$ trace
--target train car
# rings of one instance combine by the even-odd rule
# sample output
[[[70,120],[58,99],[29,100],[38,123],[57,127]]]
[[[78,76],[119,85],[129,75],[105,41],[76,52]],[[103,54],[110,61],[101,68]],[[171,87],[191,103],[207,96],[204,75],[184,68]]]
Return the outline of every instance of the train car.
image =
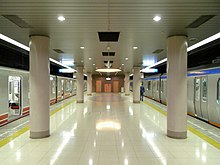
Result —
[[[220,127],[220,68],[210,68],[212,69],[207,69],[193,70],[188,72],[187,79],[187,102],[188,114],[195,117],[199,118],[212,124],[216,126]],[[145,78],[143,81],[144,83],[147,88],[146,96],[150,98],[158,101],[166,105],[167,101],[166,94],[167,96],[166,81],[167,77],[166,74],[164,75],[159,75],[151,77]],[[157,84],[155,83],[159,83],[159,100],[158,97],[157,89]],[[148,87],[148,84],[153,84],[152,90],[151,92],[151,88]]]
[[[17,119],[24,116],[29,115],[30,110],[29,105],[30,94],[29,83],[29,72],[27,71],[15,69],[4,67],[0,67],[0,87],[1,85],[0,92],[0,126]],[[54,104],[57,102],[70,97],[76,94],[76,84],[74,79],[65,77],[61,77],[52,75],[50,75],[50,104]],[[61,99],[57,99],[60,97],[61,95]],[[62,92],[63,90],[63,94],[62,96]]]

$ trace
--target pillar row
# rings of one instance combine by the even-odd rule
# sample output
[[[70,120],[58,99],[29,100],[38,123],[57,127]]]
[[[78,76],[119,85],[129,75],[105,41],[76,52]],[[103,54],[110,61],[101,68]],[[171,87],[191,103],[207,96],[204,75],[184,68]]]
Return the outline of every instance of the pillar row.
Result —
[[[129,96],[129,73],[125,73],[125,80],[124,78],[125,82],[124,84],[125,88],[125,95],[128,96]]]
[[[174,138],[182,139],[187,137],[187,40],[186,36],[172,36],[167,39],[167,49],[168,47],[167,54],[167,108],[167,136]]]
[[[92,73],[87,73],[87,95],[90,96],[92,95]]]
[[[140,69],[141,68],[137,67],[132,68],[134,69],[133,80],[133,103],[140,103]]]
[[[50,121],[49,114],[49,92],[50,94],[49,85],[49,65],[49,37],[43,36],[31,36],[30,39],[30,72],[29,76],[30,80],[30,138],[36,139],[37,138],[42,138],[50,136],[49,125]]]
[[[83,103],[84,101],[84,78],[83,71],[83,67],[77,67],[77,103]]]

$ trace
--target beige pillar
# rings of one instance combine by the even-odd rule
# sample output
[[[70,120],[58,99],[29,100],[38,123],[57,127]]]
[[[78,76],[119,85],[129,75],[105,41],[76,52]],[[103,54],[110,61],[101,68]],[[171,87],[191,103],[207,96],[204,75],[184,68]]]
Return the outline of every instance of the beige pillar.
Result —
[[[38,138],[42,138],[50,136],[49,125],[50,121],[49,114],[49,91],[50,93],[49,86],[49,52],[49,38],[45,36],[31,36],[30,39],[30,72],[29,76],[30,80],[30,138],[36,139]]]
[[[84,101],[84,78],[83,71],[83,67],[77,67],[77,103],[83,103]]]
[[[167,136],[174,138],[181,139],[187,138],[187,40],[186,36],[172,36],[167,39],[167,59],[168,57],[167,64]]]
[[[140,69],[141,68],[137,67],[132,68],[134,69],[133,78],[133,103],[140,103]]]
[[[125,73],[124,85],[125,89],[125,96],[129,96],[129,73]]]
[[[90,96],[92,95],[92,73],[87,73],[87,95]]]

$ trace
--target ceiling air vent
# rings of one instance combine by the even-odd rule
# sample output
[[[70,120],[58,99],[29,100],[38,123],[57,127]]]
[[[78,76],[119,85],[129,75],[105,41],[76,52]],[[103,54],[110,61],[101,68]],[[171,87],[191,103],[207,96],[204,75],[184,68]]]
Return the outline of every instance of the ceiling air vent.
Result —
[[[120,32],[98,32],[98,34],[100,42],[118,42]]]
[[[161,53],[164,49],[159,49],[155,50],[154,52],[151,53],[156,54],[157,54]]]
[[[187,28],[196,28],[203,24],[215,16],[216,15],[203,15],[198,18],[193,22],[186,27]]]
[[[24,21],[19,17],[15,15],[1,15],[4,17],[18,26],[22,28],[31,28],[31,26]]]
[[[65,53],[60,49],[53,49],[55,52],[60,54]]]
[[[115,56],[115,52],[102,52],[102,55],[105,56]]]

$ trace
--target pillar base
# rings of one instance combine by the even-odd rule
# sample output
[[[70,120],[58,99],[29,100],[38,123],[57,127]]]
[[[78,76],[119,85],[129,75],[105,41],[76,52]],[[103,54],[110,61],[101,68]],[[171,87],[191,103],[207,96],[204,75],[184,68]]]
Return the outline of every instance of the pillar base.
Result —
[[[84,100],[77,100],[77,103],[84,103]]]
[[[167,136],[171,138],[180,139],[186,139],[187,137],[187,131],[185,132],[176,132],[168,130],[167,131]]]
[[[125,96],[129,96],[131,94],[125,94]]]
[[[133,103],[140,103],[140,101],[133,101]]]
[[[37,139],[46,138],[50,136],[50,132],[48,129],[47,131],[35,132],[30,131],[30,138],[33,139]]]
[[[87,96],[92,96],[92,94],[87,94]]]

